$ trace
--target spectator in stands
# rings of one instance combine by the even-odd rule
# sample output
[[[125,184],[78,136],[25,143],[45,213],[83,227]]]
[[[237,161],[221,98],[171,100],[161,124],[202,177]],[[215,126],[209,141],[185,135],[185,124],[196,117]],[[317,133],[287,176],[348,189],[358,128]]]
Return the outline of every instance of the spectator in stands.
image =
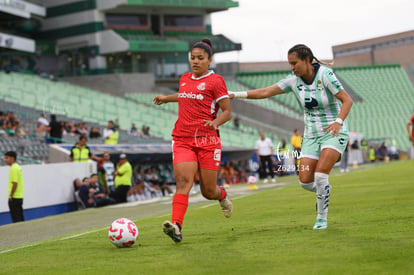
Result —
[[[114,199],[109,198],[99,189],[99,185],[97,183],[97,176],[96,174],[92,174],[90,178],[87,178],[87,177],[82,180],[82,184],[79,188],[79,196],[87,208],[94,207],[98,207],[116,203]]]
[[[63,129],[64,127],[63,134],[64,135],[69,135],[74,136],[76,134],[76,130],[75,126],[72,122],[66,121],[63,124]]]
[[[41,113],[39,118],[37,120],[37,124],[38,122],[37,126],[39,127],[40,125],[49,126],[49,121],[45,118],[45,114],[43,113]]]
[[[62,143],[63,128],[61,122],[57,121],[55,113],[50,115],[50,120],[49,127],[48,127],[51,143]]]
[[[261,138],[256,141],[256,147],[255,145],[256,150],[257,158],[259,162],[259,172],[261,176],[261,178],[264,178],[264,183],[268,183],[268,176],[270,176],[272,180],[272,182],[276,182],[275,177],[274,179],[273,160],[273,144],[270,138],[266,137],[264,132],[260,130],[260,137]]]
[[[226,217],[231,217],[233,206],[224,189],[217,185],[217,178],[221,156],[221,142],[218,136],[218,127],[231,119],[232,114],[226,86],[222,77],[209,70],[213,54],[211,41],[207,39],[192,44],[190,56],[190,65],[193,71],[183,74],[180,79],[180,84],[185,83],[185,86],[181,84],[178,93],[167,96],[159,95],[153,98],[154,104],[158,105],[170,102],[178,102],[179,110],[178,118],[173,131],[173,160],[176,189],[172,204],[172,222],[168,221],[163,223],[163,232],[177,242],[181,242],[182,238],[181,230],[188,203],[189,193],[194,183],[195,176],[198,172],[200,179],[200,185],[203,196],[210,200],[218,200]],[[204,100],[199,100],[184,96],[180,97],[179,95],[186,95],[185,91],[193,91]],[[223,111],[217,115],[219,108]]]
[[[297,174],[299,174],[299,168],[298,170],[299,164],[299,163],[298,159],[300,158],[302,142],[302,136],[299,130],[297,129],[294,130],[294,134],[291,138],[291,143],[293,150],[293,156],[295,163],[296,169],[295,169]]]
[[[383,142],[377,150],[376,153],[376,159],[379,160],[386,160],[388,157],[388,150],[386,144],[385,146],[385,142]]]
[[[0,129],[1,127],[4,131],[5,130],[6,116],[3,111],[0,111]]]
[[[81,185],[82,185],[82,180],[81,182],[80,178],[75,178],[73,182],[74,191],[78,191]]]
[[[224,164],[222,171],[221,172],[223,173],[225,182],[226,185],[234,184],[238,183],[237,182],[237,178],[238,174],[234,167],[232,162],[228,161]]]
[[[239,130],[240,126],[240,119],[238,115],[236,115],[236,116],[233,120],[234,126],[236,130]]]
[[[71,148],[70,159],[71,162],[87,162],[94,157],[91,152],[90,148],[88,147],[86,143],[87,141],[87,137],[85,136],[80,136],[78,142]]]
[[[113,121],[108,121],[107,127],[103,129],[103,137],[105,141],[105,144],[110,144],[115,145],[113,144],[118,144],[119,133],[117,129],[115,128],[114,123]]]
[[[101,135],[100,131],[98,127],[92,127],[89,133],[89,138],[93,139],[97,139],[101,137]]]
[[[115,191],[111,193],[111,197],[115,199],[118,203],[125,202],[127,201],[127,194],[132,184],[132,169],[131,165],[128,161],[126,154],[121,154],[120,159],[117,165],[116,170],[114,174],[115,180],[114,179],[115,187]]]
[[[37,120],[37,126],[36,133],[46,135],[47,129],[48,131],[49,121],[45,118],[45,114],[43,113],[41,113],[39,118]]]
[[[9,121],[13,123],[11,124],[16,124],[14,123],[18,122],[18,120],[14,113],[10,111],[8,113],[7,111],[6,117],[6,121]]]
[[[116,117],[113,123],[115,129],[119,130],[120,128],[119,119],[117,118]]]
[[[91,192],[89,193],[93,193],[93,197],[95,204],[96,207],[105,206],[107,205],[116,203],[117,202],[113,199],[108,197],[106,194],[105,189],[104,191],[99,183],[98,185],[98,175],[93,173],[90,177],[89,184],[91,189],[94,189],[89,191]]]
[[[250,170],[249,163],[247,160],[243,161],[244,160],[239,160],[235,166],[234,164],[234,168],[236,172],[238,179],[237,178],[237,183],[246,183],[247,181],[248,176],[250,176],[251,172]]]
[[[89,133],[88,132],[87,127],[85,122],[81,122],[83,123],[79,123],[78,131],[80,135],[88,136]]]
[[[141,135],[138,130],[135,124],[136,123],[132,123],[131,127],[128,131],[128,135],[136,137],[141,136]]]
[[[132,186],[129,190],[127,194],[127,201],[132,201],[143,200],[147,199],[147,197],[145,193],[145,185],[144,181],[136,171],[133,171],[132,182]]]
[[[350,112],[353,101],[336,77],[332,69],[326,67],[327,63],[322,62],[315,57],[310,48],[302,44],[297,44],[288,51],[288,61],[293,73],[276,84],[265,88],[250,91],[232,93],[231,98],[237,97],[241,98],[260,99],[290,92],[294,93],[297,97],[304,114],[305,131],[302,143],[299,176],[300,184],[306,191],[316,192],[317,212],[316,222],[313,229],[319,230],[328,228],[327,218],[330,195],[329,173],[347,146],[349,138],[349,133],[344,121]]]
[[[161,190],[164,197],[165,195],[165,191],[169,192],[168,193],[168,194],[172,194],[173,192],[172,190],[160,176],[156,168],[154,167],[152,167],[148,169],[147,172],[145,176],[145,180],[156,186],[158,186]]]
[[[414,159],[414,110],[413,113],[410,118],[406,126],[409,140],[411,142],[410,153],[410,159]]]
[[[10,137],[16,137],[18,136],[16,132],[17,128],[16,123],[15,125],[12,121],[8,120],[10,121],[7,121],[6,126],[6,132],[9,138]]]
[[[150,127],[145,125],[144,123],[141,128],[141,133],[142,131],[143,136],[151,136],[149,132],[150,131]]]

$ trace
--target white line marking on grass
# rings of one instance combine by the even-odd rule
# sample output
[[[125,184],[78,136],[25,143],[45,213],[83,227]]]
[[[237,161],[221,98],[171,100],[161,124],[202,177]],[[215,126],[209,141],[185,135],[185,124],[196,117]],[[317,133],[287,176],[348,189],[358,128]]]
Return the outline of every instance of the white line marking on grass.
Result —
[[[78,237],[84,235],[100,231],[106,229],[103,227],[98,229],[97,229],[81,233],[57,239],[59,241],[61,241]],[[31,244],[17,247],[0,251],[0,254],[2,254],[25,248],[36,246],[42,243],[49,241],[50,240],[44,240],[46,241]]]
[[[94,230],[81,233],[65,237],[58,239],[60,241],[74,238],[88,234],[100,231],[104,229],[105,228],[102,228]]]
[[[163,214],[158,216],[156,216],[156,218],[160,218],[169,216],[172,214],[168,213],[167,214]]]
[[[6,253],[21,249],[35,246],[39,244],[40,243],[35,243],[37,244],[33,244],[17,247],[13,248],[0,251],[0,254]]]
[[[203,205],[197,208],[201,209],[206,208],[207,208],[214,205],[217,205],[217,203],[211,203],[209,204]]]

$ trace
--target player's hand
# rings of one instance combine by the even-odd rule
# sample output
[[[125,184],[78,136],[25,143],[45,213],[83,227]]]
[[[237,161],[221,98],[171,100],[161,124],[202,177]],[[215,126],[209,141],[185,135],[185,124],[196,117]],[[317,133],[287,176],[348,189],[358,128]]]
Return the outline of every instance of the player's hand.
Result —
[[[335,137],[339,136],[339,133],[341,126],[338,122],[334,122],[323,128],[325,131],[326,129],[325,134],[329,134],[333,137]]]
[[[204,124],[205,122],[204,126],[212,128],[209,130],[217,130],[218,128],[218,126],[214,121],[204,120]]]
[[[158,95],[153,98],[153,103],[157,105],[160,105],[166,103],[165,99],[166,97],[162,95]]]

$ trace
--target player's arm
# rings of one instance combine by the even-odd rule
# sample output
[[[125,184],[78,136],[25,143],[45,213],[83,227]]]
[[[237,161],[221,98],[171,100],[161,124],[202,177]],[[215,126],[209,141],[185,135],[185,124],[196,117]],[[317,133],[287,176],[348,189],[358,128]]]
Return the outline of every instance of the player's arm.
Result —
[[[18,183],[16,182],[12,182],[12,186],[11,191],[9,195],[9,200],[12,200],[14,194],[17,188]]]
[[[170,102],[178,102],[178,93],[174,94],[166,96],[162,95],[158,95],[153,98],[153,103],[157,105],[159,105]]]
[[[335,96],[341,101],[342,105],[340,112],[338,115],[338,118],[342,119],[344,121],[348,115],[353,104],[353,100],[345,90],[342,90],[335,95]]]
[[[217,130],[219,126],[225,123],[230,120],[231,120],[232,116],[231,106],[229,98],[226,97],[218,101],[218,103],[217,103],[222,111],[218,117],[212,121],[206,120],[204,120],[205,124],[205,126],[209,126],[215,130]]]
[[[410,140],[412,141],[414,138],[411,133],[410,128],[413,123],[410,121],[408,122],[406,127],[409,139]],[[414,125],[413,126],[414,128]]]
[[[329,133],[333,136],[338,136],[344,120],[345,120],[348,115],[353,104],[353,100],[345,90],[342,90],[336,94],[335,93],[335,97],[339,99],[341,101],[342,105],[340,112],[335,122],[323,128],[323,129],[327,131],[324,133]]]
[[[239,92],[235,92],[229,91],[229,93],[230,99],[237,98],[258,99],[268,98],[273,96],[275,95],[282,94],[285,92],[276,84],[265,88],[261,88],[253,90]]]

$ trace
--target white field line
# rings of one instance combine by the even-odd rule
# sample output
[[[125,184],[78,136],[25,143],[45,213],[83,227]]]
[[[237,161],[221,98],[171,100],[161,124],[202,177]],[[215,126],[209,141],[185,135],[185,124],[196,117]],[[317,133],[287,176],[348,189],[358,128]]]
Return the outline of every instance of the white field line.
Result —
[[[45,240],[45,241],[34,243],[26,245],[20,246],[14,248],[3,250],[0,251],[0,254],[2,254],[30,247],[36,246],[43,243],[47,242],[49,240]],[[56,240],[61,241],[78,237],[84,235],[100,231],[104,229],[105,229],[105,227],[101,227],[101,228],[73,235],[67,236]]]

